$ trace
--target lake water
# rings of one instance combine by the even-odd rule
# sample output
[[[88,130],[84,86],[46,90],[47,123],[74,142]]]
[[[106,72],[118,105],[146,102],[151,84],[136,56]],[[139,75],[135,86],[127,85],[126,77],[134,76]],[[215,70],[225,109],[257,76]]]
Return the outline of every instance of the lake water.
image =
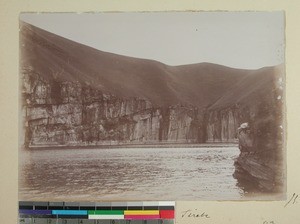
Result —
[[[200,147],[198,148],[162,148],[90,149],[63,149],[20,151],[19,162],[19,200],[67,201],[136,200],[232,200],[240,200],[243,196],[243,192],[237,185],[237,181],[233,178],[234,168],[234,159],[239,155],[239,149],[235,147]]]

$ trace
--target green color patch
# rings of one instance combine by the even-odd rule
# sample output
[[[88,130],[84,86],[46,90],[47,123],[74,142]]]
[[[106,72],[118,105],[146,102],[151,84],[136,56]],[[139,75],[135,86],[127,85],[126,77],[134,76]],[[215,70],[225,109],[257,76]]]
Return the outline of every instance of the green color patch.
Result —
[[[124,215],[124,211],[122,210],[89,210],[88,213],[88,215]]]

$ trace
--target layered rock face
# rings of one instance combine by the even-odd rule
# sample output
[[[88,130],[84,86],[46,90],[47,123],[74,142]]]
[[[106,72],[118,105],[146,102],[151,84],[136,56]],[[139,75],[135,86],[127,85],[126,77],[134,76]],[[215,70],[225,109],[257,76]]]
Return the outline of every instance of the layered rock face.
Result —
[[[211,142],[225,142],[231,139],[237,141],[241,152],[239,156],[235,161],[236,170],[233,176],[238,179],[240,187],[250,192],[254,190],[258,190],[264,192],[282,192],[285,186],[284,151],[284,128],[282,115],[279,111],[282,106],[282,101],[278,99],[276,103],[270,102],[265,102],[257,106],[242,108],[237,107],[208,112],[207,136],[207,140]],[[247,122],[251,125],[247,131],[240,133],[237,130],[241,123]]]
[[[24,141],[26,146],[40,146],[55,145],[66,146],[71,145],[120,144],[136,144],[166,142],[180,143],[197,142],[201,140],[200,120],[204,117],[199,115],[197,109],[177,105],[164,108],[152,105],[148,100],[139,98],[120,98],[110,94],[104,93],[87,85],[83,85],[78,82],[62,81],[49,82],[36,73],[32,69],[28,68],[22,71],[23,82],[22,91],[22,104],[23,118],[26,132]]]
[[[236,131],[240,123],[239,118],[239,112],[234,109],[230,108],[225,110],[217,111],[209,111],[207,114],[207,123],[206,128],[207,138],[207,142],[226,142],[230,141],[233,142],[237,140],[237,138]]]
[[[220,108],[212,107],[211,113],[210,117],[212,121],[208,126],[209,130],[214,131],[217,140],[223,140],[224,130],[230,130],[226,127],[235,127],[237,131],[237,126],[247,121],[250,127],[246,130],[241,132],[237,132],[237,135],[241,152],[235,163],[236,170],[233,176],[238,179],[239,185],[247,191],[258,190],[264,192],[282,192],[285,187],[285,173],[284,156],[285,140],[284,131],[285,129],[283,107],[284,109],[284,97],[282,77],[282,70],[278,69],[281,71],[276,71],[274,76],[270,76],[260,81],[266,83],[265,88],[261,88],[250,95],[246,96],[241,102],[233,106],[229,107],[224,106]],[[228,137],[231,133],[226,131]],[[225,96],[221,101],[225,101]],[[244,91],[248,91],[245,87]],[[260,99],[256,101],[252,99]],[[222,105],[220,101],[219,105]]]
[[[250,127],[245,134],[243,133],[238,134],[239,140],[239,147],[241,152],[235,163],[236,171],[235,169],[234,177],[238,179],[240,185],[248,191],[252,191],[254,189],[258,189],[265,192],[281,192],[285,187],[284,146],[284,131],[283,133],[284,126],[282,122],[282,115],[278,114],[278,110],[270,110],[271,104],[273,103],[266,104],[253,109],[255,110],[252,119],[249,119],[250,123]],[[278,100],[277,106],[280,108],[282,102]]]
[[[260,73],[260,77],[250,76],[241,81],[236,86],[226,93],[214,104],[207,109],[206,118],[206,125],[207,141],[212,142],[222,142],[238,138],[239,146],[241,152],[235,163],[236,170],[234,176],[238,181],[239,185],[247,191],[259,190],[265,192],[282,192],[285,187],[285,172],[284,157],[285,139],[284,132],[285,128],[284,117],[284,92],[283,77],[284,71],[283,67],[273,68],[273,75]],[[239,133],[237,130],[241,124],[246,122],[250,125],[247,131]],[[257,85],[250,85],[256,78],[260,78],[260,83]]]

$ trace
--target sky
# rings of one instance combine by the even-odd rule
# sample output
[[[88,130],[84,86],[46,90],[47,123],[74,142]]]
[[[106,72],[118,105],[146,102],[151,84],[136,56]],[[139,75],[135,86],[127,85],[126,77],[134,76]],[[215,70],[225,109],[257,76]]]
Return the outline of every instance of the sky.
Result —
[[[170,65],[179,65],[206,62],[219,64],[234,68],[255,69],[284,63],[285,36],[285,21],[283,12],[169,12],[137,13],[26,13],[20,14],[20,20],[72,40],[103,51],[139,58],[152,59]]]

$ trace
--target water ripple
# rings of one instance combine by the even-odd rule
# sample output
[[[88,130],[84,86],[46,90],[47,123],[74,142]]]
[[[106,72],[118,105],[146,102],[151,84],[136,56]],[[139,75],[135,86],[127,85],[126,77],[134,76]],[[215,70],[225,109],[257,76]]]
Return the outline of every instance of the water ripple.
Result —
[[[179,148],[131,149],[88,149],[25,151],[20,152],[20,170],[19,193],[20,200],[62,200],[66,201],[75,200],[89,200],[93,201],[102,200],[192,200],[233,200],[240,199],[243,193],[236,185],[236,181],[232,176],[234,169],[233,163],[239,152],[235,147],[227,148]]]

